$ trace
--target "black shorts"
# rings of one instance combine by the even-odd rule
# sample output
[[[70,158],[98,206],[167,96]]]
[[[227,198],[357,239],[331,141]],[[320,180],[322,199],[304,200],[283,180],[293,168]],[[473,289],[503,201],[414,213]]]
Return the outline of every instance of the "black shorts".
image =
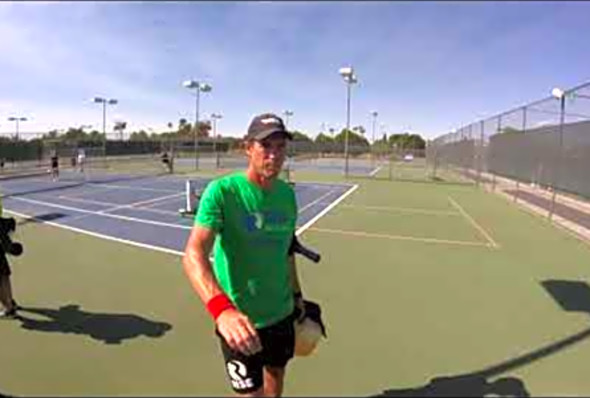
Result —
[[[5,254],[0,254],[0,276],[10,276],[11,274],[11,270]]]
[[[262,328],[257,330],[262,344],[262,351],[256,354],[249,356],[230,348],[225,340],[216,329],[216,333],[220,340],[221,349],[224,357],[226,372],[233,390],[238,393],[249,393],[257,390],[263,386],[263,366],[283,368],[292,357],[293,359],[295,342],[294,319],[291,315],[281,321],[268,327]]]

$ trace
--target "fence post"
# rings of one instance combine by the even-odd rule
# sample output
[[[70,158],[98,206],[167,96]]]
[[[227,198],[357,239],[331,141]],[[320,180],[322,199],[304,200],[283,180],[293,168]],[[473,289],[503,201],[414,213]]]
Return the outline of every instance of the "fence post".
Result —
[[[502,124],[502,115],[499,115],[498,117],[497,132],[495,133],[499,134],[501,132]],[[492,170],[492,192],[495,192],[496,184],[496,175]]]
[[[560,120],[559,127],[558,140],[559,144],[557,150],[558,152],[556,158],[556,168],[554,172],[551,205],[549,215],[548,217],[551,222],[555,209],[556,196],[558,181],[559,183],[559,177],[561,170],[562,157],[563,149],[563,130],[564,124],[565,106],[565,102],[566,94],[564,91],[560,99]]]
[[[476,186],[479,187],[481,182],[482,176],[481,177],[482,172],[483,160],[484,140],[483,142],[484,136],[484,122],[482,119],[480,122],[480,130],[479,145],[475,144],[475,150],[477,158],[477,173]],[[477,143],[477,140],[474,141]]]
[[[522,130],[522,134],[526,134],[526,125],[527,121],[526,116],[527,118],[526,106],[523,106],[522,110],[523,110]],[[514,197],[514,202],[516,203],[518,202],[519,188],[519,179],[516,179],[516,191]]]

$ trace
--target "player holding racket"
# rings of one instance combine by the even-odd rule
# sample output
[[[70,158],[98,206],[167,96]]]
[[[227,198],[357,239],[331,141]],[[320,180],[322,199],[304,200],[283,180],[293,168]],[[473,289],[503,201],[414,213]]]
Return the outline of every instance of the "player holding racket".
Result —
[[[194,226],[187,243],[183,264],[188,279],[214,319],[230,383],[236,393],[257,396],[281,396],[286,366],[293,356],[295,337],[293,320],[296,307],[303,313],[303,303],[291,244],[296,225],[297,205],[293,188],[286,182],[278,178],[286,155],[287,140],[292,140],[292,134],[287,131],[281,118],[273,114],[261,114],[251,121],[244,143],[249,162],[246,171],[231,174],[210,182],[201,196]],[[209,253],[213,248],[214,264],[209,261]]]

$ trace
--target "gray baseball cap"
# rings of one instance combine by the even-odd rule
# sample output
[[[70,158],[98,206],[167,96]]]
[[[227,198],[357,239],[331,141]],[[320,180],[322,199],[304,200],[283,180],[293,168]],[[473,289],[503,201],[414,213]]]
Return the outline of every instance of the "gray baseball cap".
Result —
[[[286,128],[282,119],[277,115],[270,113],[264,113],[253,118],[250,124],[245,139],[262,140],[275,133],[283,133],[289,140],[293,140],[293,135]]]

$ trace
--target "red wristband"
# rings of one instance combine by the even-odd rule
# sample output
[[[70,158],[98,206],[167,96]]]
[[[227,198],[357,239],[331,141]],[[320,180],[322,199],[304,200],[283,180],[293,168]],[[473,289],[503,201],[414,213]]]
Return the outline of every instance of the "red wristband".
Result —
[[[228,309],[236,309],[233,304],[225,294],[218,294],[209,300],[206,305],[207,309],[215,321],[221,313]]]

